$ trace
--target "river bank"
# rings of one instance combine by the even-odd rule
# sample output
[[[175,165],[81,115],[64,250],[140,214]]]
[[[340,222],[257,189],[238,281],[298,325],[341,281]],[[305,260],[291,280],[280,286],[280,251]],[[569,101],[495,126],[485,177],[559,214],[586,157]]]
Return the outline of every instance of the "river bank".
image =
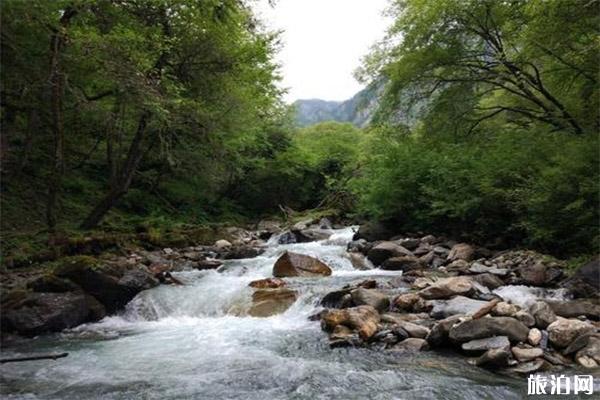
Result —
[[[46,351],[67,351],[71,355],[63,361],[2,366],[3,393],[10,398],[118,398],[141,395],[150,398],[210,397],[215,398],[324,398],[335,396],[347,398],[480,398],[484,397],[521,398],[527,381],[517,371],[501,376],[496,371],[542,364],[538,370],[595,373],[597,369],[580,369],[577,354],[596,342],[598,311],[596,300],[586,300],[585,317],[564,314],[564,310],[552,308],[555,320],[550,325],[563,317],[585,324],[586,343],[565,357],[561,354],[571,343],[556,349],[554,340],[535,346],[529,342],[530,332],[537,328],[545,341],[543,331],[529,305],[553,299],[564,305],[575,294],[586,288],[562,276],[561,262],[530,252],[488,252],[480,248],[433,237],[361,238],[367,231],[356,233],[356,228],[333,229],[322,221],[314,227],[309,223],[273,235],[258,231],[240,235],[240,242],[220,241],[210,245],[132,253],[116,256],[103,267],[83,268],[88,273],[125,272],[111,283],[151,282],[152,288],[142,288],[118,310],[107,311],[108,300],[95,297],[80,275],[66,275],[64,270],[56,269],[59,278],[76,284],[103,306],[107,316],[75,324],[64,331],[11,342],[2,352],[10,356]],[[507,336],[510,347],[498,346],[500,364],[475,366],[471,362],[489,349],[464,351],[464,344],[484,337],[449,340],[444,334],[436,345],[436,325],[446,326],[450,337],[457,338],[447,320],[460,324],[499,319],[515,320],[526,327],[526,335],[520,325],[512,331],[492,332],[485,327],[485,336]],[[263,283],[274,275],[273,267],[285,252],[313,257],[327,265],[331,275],[287,276]],[[534,347],[542,349],[543,355],[517,361],[520,348],[531,354]],[[341,314],[355,312],[369,307],[369,319],[363,321]],[[486,307],[491,315],[475,319],[473,314]],[[30,293],[41,293],[49,287],[29,285]],[[40,279],[20,277],[30,283]],[[535,290],[526,286],[545,286]]]

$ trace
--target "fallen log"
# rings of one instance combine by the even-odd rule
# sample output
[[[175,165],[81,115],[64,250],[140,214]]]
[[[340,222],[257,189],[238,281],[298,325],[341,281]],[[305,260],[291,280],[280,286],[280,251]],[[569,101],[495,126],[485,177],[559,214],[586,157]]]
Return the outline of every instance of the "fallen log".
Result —
[[[34,356],[22,357],[8,358],[4,359],[0,359],[0,364],[2,364],[12,362],[17,362],[28,361],[39,360],[50,359],[55,360],[59,358],[63,358],[68,356],[68,353],[57,353],[55,354],[49,354]]]

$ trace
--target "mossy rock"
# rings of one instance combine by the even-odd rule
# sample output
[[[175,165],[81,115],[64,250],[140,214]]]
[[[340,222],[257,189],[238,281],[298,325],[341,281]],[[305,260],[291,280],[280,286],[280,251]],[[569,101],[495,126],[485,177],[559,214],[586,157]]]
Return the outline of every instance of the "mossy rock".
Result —
[[[26,289],[15,289],[5,292],[3,291],[0,297],[0,303],[3,310],[12,309],[25,300],[31,291]]]
[[[80,290],[80,287],[72,282],[66,279],[62,279],[50,272],[39,277],[31,281],[27,284],[27,288],[35,292],[42,292],[61,293]]]
[[[66,277],[71,276],[79,271],[90,270],[98,270],[102,269],[101,264],[97,258],[90,256],[82,255],[77,256],[66,257],[59,260],[55,262],[55,266],[52,272],[55,276],[62,277]]]

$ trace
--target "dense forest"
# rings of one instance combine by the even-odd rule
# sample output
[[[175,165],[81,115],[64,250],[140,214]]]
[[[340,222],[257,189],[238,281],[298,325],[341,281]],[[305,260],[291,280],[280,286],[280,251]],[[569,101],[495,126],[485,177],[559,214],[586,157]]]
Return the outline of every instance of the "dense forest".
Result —
[[[30,256],[59,238],[87,236],[91,232],[144,232],[156,235],[166,229],[182,229],[218,222],[242,224],[281,214],[281,210],[323,210],[353,221],[379,220],[408,232],[439,232],[497,247],[528,246],[565,258],[594,253],[600,243],[598,206],[600,109],[598,63],[599,1],[568,0],[544,2],[504,1],[392,0],[389,11],[395,20],[386,37],[365,59],[357,76],[366,84],[386,82],[370,124],[362,129],[346,123],[328,122],[301,128],[294,125],[294,109],[283,102],[275,53],[280,45],[278,34],[267,30],[252,12],[251,4],[240,0],[100,0],[2,1],[2,115],[2,228],[4,260]],[[415,115],[410,125],[400,115]]]

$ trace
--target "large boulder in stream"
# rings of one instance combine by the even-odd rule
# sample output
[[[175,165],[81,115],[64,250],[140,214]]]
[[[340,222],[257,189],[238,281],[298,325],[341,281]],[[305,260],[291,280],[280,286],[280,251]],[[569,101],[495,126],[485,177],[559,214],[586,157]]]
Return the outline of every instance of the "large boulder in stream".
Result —
[[[569,289],[572,294],[577,298],[583,297],[585,298],[596,297],[600,297],[600,256],[599,256],[578,268],[572,276],[561,283],[561,286]]]
[[[157,286],[159,282],[148,268],[142,265],[130,265],[102,264],[94,258],[83,256],[69,257],[54,271],[57,276],[68,279],[78,285],[86,292],[98,300],[105,308],[107,313],[113,313],[122,308],[141,291]]]
[[[495,336],[505,336],[513,342],[525,342],[528,336],[529,330],[525,325],[516,319],[509,317],[487,317],[473,320],[468,320],[453,326],[449,331],[449,337],[453,342],[464,343],[476,339],[480,339]]]
[[[303,277],[326,276],[331,275],[332,271],[326,264],[316,258],[306,255],[286,251],[286,252],[281,255],[274,265],[273,270],[273,275],[276,277]]]
[[[410,256],[414,254],[402,246],[394,242],[390,241],[385,241],[378,244],[369,250],[367,257],[373,264],[378,266],[383,264],[387,260],[393,257]]]
[[[14,293],[2,306],[1,326],[3,331],[12,331],[24,336],[34,336],[45,333],[54,332],[59,332],[65,329],[74,327],[86,322],[96,321],[105,316],[105,308],[93,297],[81,292],[44,293],[32,292]]]
[[[380,240],[386,240],[394,236],[395,232],[393,228],[391,223],[374,221],[369,221],[360,226],[357,232],[354,234],[353,239],[354,240],[364,239],[369,242],[372,242]]]
[[[248,313],[254,317],[267,317],[285,312],[297,299],[297,293],[293,290],[285,288],[279,288],[277,289],[259,289],[254,292],[252,296],[252,304]]]

